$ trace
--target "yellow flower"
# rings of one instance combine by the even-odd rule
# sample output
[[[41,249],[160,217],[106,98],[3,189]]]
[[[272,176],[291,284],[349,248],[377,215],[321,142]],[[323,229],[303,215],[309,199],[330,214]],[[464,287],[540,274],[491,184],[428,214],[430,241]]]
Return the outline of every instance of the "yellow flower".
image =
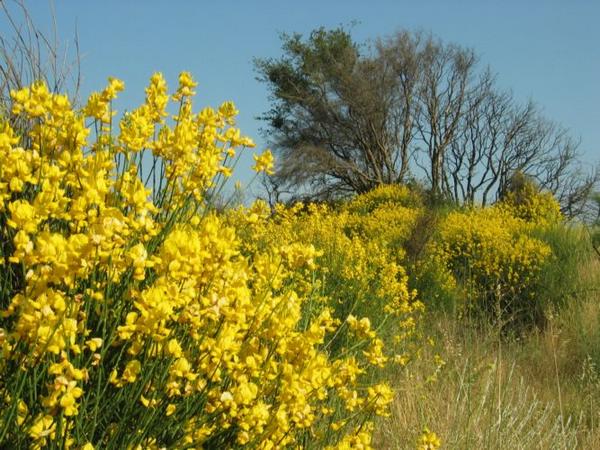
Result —
[[[380,383],[367,389],[368,395],[367,402],[377,415],[386,417],[389,416],[388,406],[393,400],[394,396],[394,392],[388,384],[384,383]]]
[[[234,125],[234,117],[240,112],[236,108],[234,103],[230,101],[225,101],[219,108],[218,112],[225,120],[229,125]]]
[[[105,99],[111,100],[116,98],[117,93],[123,91],[125,87],[124,82],[114,77],[109,77],[108,82],[109,80],[109,84],[103,92]]]
[[[146,104],[148,107],[148,113],[154,123],[162,123],[163,118],[167,116],[166,108],[169,100],[169,97],[167,93],[167,86],[162,73],[158,72],[153,74],[150,81],[150,85],[146,89]]]
[[[146,104],[130,113],[125,114],[120,124],[120,128],[121,132],[119,138],[122,144],[133,152],[139,151],[148,146],[154,133],[154,125],[153,121],[155,116]]]
[[[29,435],[35,440],[41,440],[45,442],[47,437],[53,438],[56,429],[56,425],[52,416],[48,415],[41,415],[41,414],[37,416],[29,430]]]
[[[171,416],[176,410],[176,405],[174,404],[169,404],[166,409],[166,416]]]
[[[24,200],[18,200],[8,204],[8,209],[11,214],[10,219],[7,221],[8,225],[19,230],[22,230],[28,233],[33,233],[36,229],[39,220],[36,216],[36,210],[30,203]]]
[[[190,73],[185,71],[180,73],[179,78],[179,85],[177,90],[173,97],[176,101],[181,101],[185,97],[189,97],[195,95],[193,88],[197,86],[197,83],[193,79]]]
[[[416,449],[419,450],[435,450],[441,447],[441,441],[434,432],[432,432],[426,427],[423,432],[418,441]]]
[[[251,168],[257,172],[264,172],[270,175],[274,173],[274,159],[271,151],[268,149],[260,155],[253,154],[253,157],[255,161],[255,165]]]
[[[52,96],[45,83],[41,81],[36,81],[31,87],[27,87],[17,91],[11,91],[11,96],[13,100],[13,114],[20,114],[21,112],[25,112],[31,117],[40,117],[46,114],[47,110],[52,107]]]
[[[139,360],[132,360],[127,363],[122,375],[122,380],[126,382],[131,383],[135,382],[141,370],[141,364]]]
[[[103,338],[93,338],[91,339],[86,341],[86,344],[89,349],[93,352],[95,352],[98,348],[102,346],[103,342]]]
[[[112,117],[115,113],[110,111],[110,102],[117,97],[117,93],[124,89],[124,84],[122,81],[109,76],[108,85],[102,92],[95,92],[90,95],[83,111],[86,116],[92,117],[106,124],[110,123]]]
[[[23,400],[19,400],[17,404],[17,424],[21,426],[24,422],[27,415],[29,411],[27,405]]]
[[[76,402],[76,398],[83,394],[79,388],[74,388],[74,389],[66,393],[62,396],[60,401],[60,405],[64,410],[65,416],[72,416],[77,414],[78,410]]]
[[[170,339],[167,345],[167,349],[168,353],[176,358],[180,358],[182,355],[182,349],[177,339]]]
[[[351,313],[346,320],[350,329],[361,339],[371,339],[375,338],[376,334],[371,330],[371,323],[369,317],[364,317],[359,320],[354,316]]]

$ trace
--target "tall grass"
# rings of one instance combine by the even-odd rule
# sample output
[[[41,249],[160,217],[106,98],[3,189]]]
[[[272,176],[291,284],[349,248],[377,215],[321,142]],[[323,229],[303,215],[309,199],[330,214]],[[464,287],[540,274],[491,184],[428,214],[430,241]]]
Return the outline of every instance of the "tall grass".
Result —
[[[541,302],[546,320],[542,327],[508,335],[492,323],[478,318],[460,317],[447,310],[430,311],[426,326],[435,344],[427,348],[420,358],[395,375],[399,393],[393,406],[391,419],[381,423],[376,441],[381,448],[413,448],[420,430],[427,426],[434,429],[447,449],[587,449],[600,448],[600,312],[600,260],[593,257],[580,229],[559,227],[545,232],[545,241],[551,245],[556,256],[545,268],[539,289]],[[445,363],[442,367],[435,356],[440,354]]]

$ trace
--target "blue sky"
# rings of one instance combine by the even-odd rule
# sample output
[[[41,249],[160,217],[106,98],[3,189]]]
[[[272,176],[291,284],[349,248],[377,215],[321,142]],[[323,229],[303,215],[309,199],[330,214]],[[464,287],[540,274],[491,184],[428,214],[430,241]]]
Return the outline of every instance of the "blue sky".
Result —
[[[199,83],[196,107],[219,104],[225,100],[234,100],[240,111],[238,126],[262,148],[266,145],[259,135],[260,122],[255,118],[269,107],[266,87],[255,80],[252,58],[280,55],[279,32],[309,32],[318,26],[333,27],[357,21],[352,34],[358,42],[390,34],[399,29],[431,31],[446,42],[452,42],[476,49],[484,65],[488,65],[497,73],[500,86],[512,89],[519,100],[533,99],[542,107],[547,117],[569,128],[574,136],[581,138],[581,149],[587,162],[598,162],[600,156],[600,0],[488,1],[483,0],[341,1],[203,1],[109,0],[97,1],[55,0],[54,7],[59,32],[65,44],[78,31],[82,56],[83,96],[103,87],[108,76],[117,76],[125,81],[126,89],[117,105],[121,109],[131,109],[142,101],[144,87],[153,71],[163,71],[172,89],[176,86],[177,74],[182,70],[190,71]],[[24,0],[36,23],[44,30],[52,30],[51,3],[45,0]],[[241,162],[238,175],[244,180],[249,178],[250,152]],[[5,22],[0,21],[0,32],[7,33]]]

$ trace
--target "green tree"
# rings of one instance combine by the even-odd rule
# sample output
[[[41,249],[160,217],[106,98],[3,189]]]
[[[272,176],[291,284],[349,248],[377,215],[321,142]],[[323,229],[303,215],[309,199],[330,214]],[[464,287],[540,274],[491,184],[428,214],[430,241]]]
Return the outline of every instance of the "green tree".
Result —
[[[268,133],[280,156],[277,178],[294,187],[304,187],[321,196],[337,195],[350,192],[365,192],[380,184],[401,182],[407,177],[409,165],[409,145],[413,134],[414,104],[410,99],[415,93],[414,77],[417,67],[394,65],[387,58],[362,56],[361,47],[354,42],[348,32],[340,28],[333,30],[320,29],[313,31],[305,42],[299,34],[282,36],[284,56],[280,59],[258,59],[255,64],[262,80],[268,84],[272,94],[273,108],[262,117],[269,125]]]

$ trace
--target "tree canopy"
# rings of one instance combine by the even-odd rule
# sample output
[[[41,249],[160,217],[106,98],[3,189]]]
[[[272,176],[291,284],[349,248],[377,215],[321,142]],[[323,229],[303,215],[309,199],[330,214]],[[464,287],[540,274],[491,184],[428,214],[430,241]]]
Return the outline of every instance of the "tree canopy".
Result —
[[[272,108],[261,117],[267,124],[265,132],[279,158],[277,172],[272,181],[277,186],[301,192],[314,198],[329,198],[365,192],[380,184],[404,183],[415,177],[425,179],[431,191],[462,203],[489,203],[501,197],[514,173],[518,171],[530,177],[543,189],[549,190],[558,197],[565,212],[575,215],[599,179],[598,171],[584,172],[578,159],[578,142],[562,127],[545,118],[534,103],[519,104],[511,93],[500,90],[490,69],[481,65],[478,55],[471,49],[445,43],[429,34],[401,31],[368,44],[358,44],[344,28],[329,30],[320,27],[305,38],[299,34],[282,34],[282,57],[254,60],[260,80],[268,85]]]

